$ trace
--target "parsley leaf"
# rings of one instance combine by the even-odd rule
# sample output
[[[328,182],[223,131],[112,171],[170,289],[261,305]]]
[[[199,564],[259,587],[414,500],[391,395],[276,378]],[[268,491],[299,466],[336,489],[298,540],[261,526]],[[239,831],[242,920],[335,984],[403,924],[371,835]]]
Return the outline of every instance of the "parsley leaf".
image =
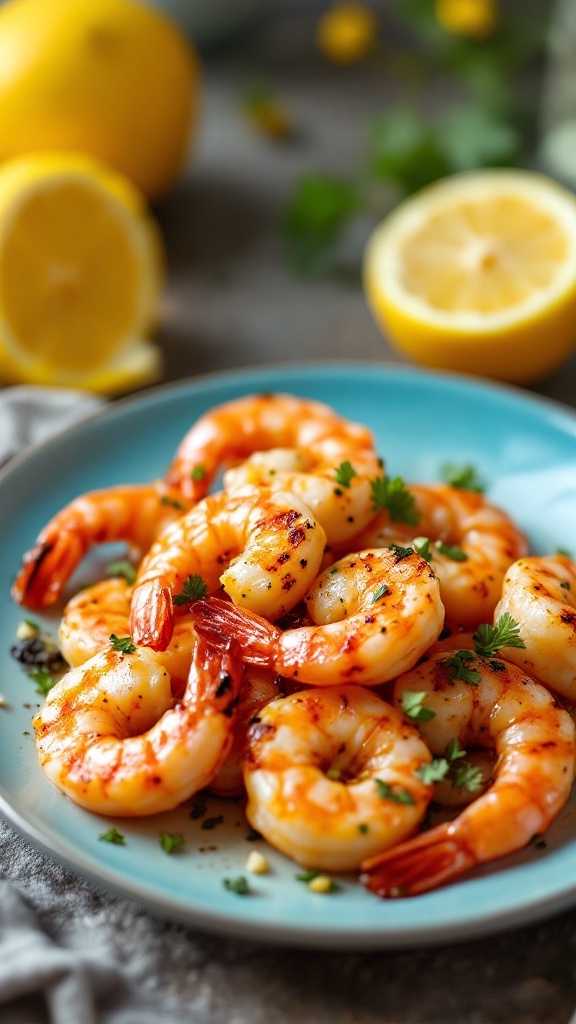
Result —
[[[480,681],[480,673],[474,669],[467,668],[465,662],[474,660],[475,656],[473,651],[467,650],[460,650],[454,655],[445,659],[445,663],[449,668],[450,679],[461,679],[471,685],[477,686]]]
[[[336,260],[336,253],[343,229],[360,206],[360,197],[355,186],[345,181],[329,175],[311,174],[300,179],[285,215],[282,227],[289,261],[294,271],[302,275],[312,275],[322,273],[332,268]]]
[[[429,538],[424,536],[420,536],[413,539],[412,544],[414,551],[428,562],[430,562],[432,555]]]
[[[183,581],[181,593],[174,596],[173,601],[174,605],[183,605],[188,604],[205,597],[207,590],[207,585],[201,576],[197,574],[192,574]]]
[[[452,783],[455,788],[464,788],[471,792],[476,792],[482,787],[483,781],[482,771],[468,762],[464,762],[453,766],[452,775]]]
[[[250,893],[249,884],[244,876],[238,876],[234,878],[223,878],[223,884],[224,888],[238,895],[246,895]]]
[[[502,648],[524,649],[526,645],[519,634],[520,625],[510,616],[509,612],[505,612],[499,617],[497,625],[481,624],[473,635],[473,640],[476,652],[481,656],[490,657]]]
[[[396,557],[396,561],[398,562],[414,553],[414,548],[409,546],[407,547],[403,547],[400,545],[392,543],[387,547],[395,553]]]
[[[122,637],[118,637],[114,634],[110,634],[111,645],[113,650],[121,653],[128,654],[134,653],[137,649],[130,636]]]
[[[414,805],[414,799],[408,790],[403,787],[397,786],[394,787],[390,784],[376,777],[375,782],[378,794],[381,799],[388,799],[396,803],[410,805]]]
[[[303,882],[308,882],[319,876],[320,872],[315,869],[310,869],[305,871],[298,873],[294,876],[295,880]]]
[[[111,843],[117,845],[126,845],[126,841],[124,835],[118,831],[115,827],[111,827],[105,832],[99,835],[99,840]]]
[[[106,574],[110,577],[123,577],[126,581],[128,585],[132,585],[135,581],[137,576],[137,572],[134,566],[126,559],[122,559],[109,563],[106,567]]]
[[[478,493],[484,493],[486,488],[479,478],[476,470],[473,465],[457,465],[450,463],[446,463],[441,467],[440,474],[443,481],[453,487]]]
[[[425,784],[431,784],[440,781],[446,777],[450,769],[448,761],[444,758],[435,758],[429,763],[422,764],[416,771]]]
[[[433,710],[424,706],[424,702],[427,695],[425,691],[421,691],[403,690],[400,700],[400,705],[406,716],[415,721],[425,722],[430,720],[436,716],[436,712]]]
[[[451,560],[461,562],[468,560],[468,555],[458,546],[445,544],[438,540],[435,544],[436,549],[443,555]]]
[[[162,505],[174,507],[175,509],[185,511],[186,507],[179,501],[175,499],[171,498],[167,495],[163,495],[160,499],[160,502]]]
[[[199,464],[192,469],[191,476],[192,481],[199,481],[203,480],[206,474],[205,467]]]
[[[459,742],[457,737],[454,737],[448,744],[445,751],[445,755],[451,763],[458,759],[462,758],[466,755],[466,751],[460,747]]]
[[[394,478],[384,475],[370,481],[373,511],[387,510],[392,522],[404,522],[410,525],[417,525],[420,519],[420,514],[416,506],[414,496],[405,486],[403,479],[399,476]]]
[[[335,472],[335,481],[340,485],[344,487],[349,488],[353,478],[357,476],[357,473],[350,461],[347,460],[340,463]]]
[[[175,833],[161,832],[159,836],[159,842],[161,847],[165,853],[170,854],[180,849],[185,844],[184,836],[180,833]]]
[[[48,693],[54,686],[57,680],[44,668],[39,667],[31,670],[29,674],[36,684],[36,692],[42,696],[46,696]]]

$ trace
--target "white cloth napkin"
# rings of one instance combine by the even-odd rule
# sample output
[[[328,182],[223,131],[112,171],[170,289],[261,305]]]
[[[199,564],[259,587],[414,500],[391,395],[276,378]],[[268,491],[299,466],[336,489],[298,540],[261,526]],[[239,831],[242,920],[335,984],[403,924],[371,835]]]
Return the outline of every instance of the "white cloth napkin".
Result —
[[[19,386],[0,390],[0,467],[29,445],[43,440],[96,411],[102,404],[103,400],[91,394],[77,390],[29,386]]]

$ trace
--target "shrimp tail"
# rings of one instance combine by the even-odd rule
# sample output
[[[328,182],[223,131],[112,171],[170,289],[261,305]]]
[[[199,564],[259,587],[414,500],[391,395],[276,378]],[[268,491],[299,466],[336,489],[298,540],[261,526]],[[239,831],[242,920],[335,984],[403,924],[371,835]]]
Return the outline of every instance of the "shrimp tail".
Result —
[[[361,881],[370,891],[383,898],[393,898],[418,895],[440,886],[476,865],[475,856],[463,846],[451,823],[444,823],[363,862]]]
[[[58,599],[67,581],[83,558],[86,548],[78,534],[71,531],[61,530],[52,536],[41,536],[31,549],[23,556],[21,567],[12,586],[12,596],[17,603],[33,610],[54,604]]]
[[[137,646],[151,647],[155,651],[164,651],[168,647],[173,633],[173,604],[170,590],[155,579],[144,582],[136,587],[133,594],[130,616],[130,624],[132,639]]]
[[[235,714],[243,681],[243,664],[240,647],[235,639],[230,639],[223,649],[219,649],[205,638],[200,636],[195,646],[190,673],[188,689],[193,691],[194,696],[190,703],[201,706],[209,706],[216,712],[232,718]]]
[[[218,598],[210,597],[195,602],[191,608],[191,614],[198,634],[209,639],[217,646],[223,646],[232,635],[240,646],[244,661],[251,664],[269,668],[273,667],[272,645],[271,641],[280,636],[282,631],[255,613],[239,609],[230,603]]]

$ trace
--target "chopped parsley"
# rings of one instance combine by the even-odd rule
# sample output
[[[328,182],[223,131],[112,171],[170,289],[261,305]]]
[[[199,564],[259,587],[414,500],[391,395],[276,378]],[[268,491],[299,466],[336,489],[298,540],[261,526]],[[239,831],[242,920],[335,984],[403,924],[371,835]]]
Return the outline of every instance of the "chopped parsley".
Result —
[[[183,581],[182,591],[173,597],[173,603],[176,605],[183,605],[191,603],[206,596],[207,590],[207,585],[201,576],[197,574],[192,574]]]
[[[471,685],[477,686],[480,681],[480,673],[476,670],[467,667],[466,662],[474,661],[475,655],[473,651],[464,649],[457,652],[452,656],[445,659],[445,663],[449,669],[449,675],[451,680],[460,679]]]
[[[246,895],[250,893],[249,885],[247,879],[243,876],[238,876],[234,878],[223,878],[223,884],[224,888],[238,895]]]
[[[105,832],[99,835],[98,839],[115,845],[126,845],[126,841],[124,835],[118,831],[115,827],[111,827]]]
[[[398,562],[411,555],[414,554],[414,548],[410,546],[406,547],[393,543],[388,545],[389,549],[393,551],[396,557],[396,561]]]
[[[204,466],[199,464],[192,469],[191,476],[192,481],[202,481],[206,474],[206,470]]]
[[[353,478],[357,476],[357,473],[350,461],[347,460],[340,463],[335,472],[335,479],[336,483],[345,488],[349,488]]]
[[[135,581],[137,576],[137,572],[134,566],[126,559],[121,559],[110,563],[106,567],[106,574],[110,577],[123,577],[126,581],[128,585],[132,585]]]
[[[207,798],[205,792],[201,791],[194,796],[190,813],[190,817],[195,820],[202,818],[206,814],[207,806]]]
[[[295,874],[295,880],[307,883],[311,881],[320,875],[319,871],[315,869],[311,869]]]
[[[111,645],[113,650],[125,654],[133,654],[137,649],[130,636],[123,637],[119,637],[112,633],[110,636]]]
[[[424,702],[427,695],[425,691],[419,691],[403,690],[400,700],[400,705],[405,715],[409,718],[415,721],[425,722],[430,720],[436,716],[436,712],[433,710],[424,706]]]
[[[440,473],[442,481],[453,487],[483,494],[486,488],[484,484],[480,479],[474,466],[469,464],[463,465],[458,465],[450,463],[446,463],[441,468]]]
[[[171,854],[179,850],[183,846],[185,841],[184,836],[180,833],[161,832],[159,836],[159,842],[162,849],[166,854]]]
[[[388,585],[384,583],[380,585],[374,593],[372,597],[372,604],[379,600],[382,597],[391,592]]]
[[[53,675],[44,668],[38,667],[29,672],[30,678],[36,683],[36,692],[45,697],[54,686],[57,680]]]
[[[432,784],[445,778],[450,769],[450,763],[444,758],[435,758],[429,763],[424,763],[416,771],[425,784]]]
[[[519,634],[520,625],[510,616],[509,612],[505,612],[499,617],[497,625],[481,624],[473,635],[476,653],[484,657],[490,657],[503,648],[509,648],[524,649],[526,645]]]
[[[482,787],[483,781],[482,771],[468,762],[463,762],[453,767],[452,783],[455,788],[464,788],[471,792],[476,792]]]
[[[202,829],[207,830],[212,830],[218,825],[224,823],[224,817],[222,814],[211,817],[206,818],[202,823]]]
[[[175,499],[171,498],[167,495],[163,495],[160,499],[160,503],[166,506],[170,506],[178,510],[185,511],[187,507],[179,501]]]
[[[403,479],[399,476],[394,478],[384,475],[370,481],[373,511],[387,510],[392,522],[404,522],[410,525],[417,525],[420,519],[420,514],[416,506],[414,496],[405,486]]]
[[[412,544],[414,550],[417,554],[428,562],[430,562],[432,555],[429,538],[424,536],[420,536],[413,539]]]
[[[414,805],[414,799],[408,790],[400,786],[394,786],[376,777],[375,782],[378,794],[381,799],[388,799],[396,803],[410,805]]]
[[[442,554],[450,560],[461,562],[468,560],[468,556],[464,550],[458,546],[446,544],[440,541],[436,541],[435,546],[441,555]]]

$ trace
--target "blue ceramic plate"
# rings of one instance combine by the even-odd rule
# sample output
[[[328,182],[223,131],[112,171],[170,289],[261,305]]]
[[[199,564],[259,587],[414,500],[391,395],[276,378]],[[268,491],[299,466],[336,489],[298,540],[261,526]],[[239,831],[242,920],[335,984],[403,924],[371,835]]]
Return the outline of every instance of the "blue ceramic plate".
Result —
[[[273,868],[268,876],[250,876],[252,895],[241,897],[226,889],[222,880],[244,874],[247,855],[254,846],[265,850],[264,841],[250,842],[241,804],[210,800],[208,815],[225,819],[210,830],[190,817],[190,807],[141,822],[100,819],[78,808],[48,784],[38,765],[29,721],[39,698],[31,682],[8,652],[23,611],[12,604],[8,590],[22,553],[54,512],[81,492],[97,487],[161,476],[183,434],[196,417],[215,404],[250,392],[284,390],[330,403],[342,414],[368,424],[374,431],[389,472],[409,480],[439,480],[440,467],[448,461],[473,464],[488,483],[488,496],[512,513],[538,553],[573,547],[576,512],[576,416],[564,409],[516,391],[457,377],[375,365],[326,364],[241,371],[208,377],[154,391],[119,404],[18,459],[0,478],[0,554],[1,690],[10,707],[0,712],[0,811],[32,841],[82,875],[170,917],[229,934],[314,947],[373,948],[421,946],[479,936],[549,916],[576,903],[576,822],[573,802],[549,831],[544,848],[531,847],[444,889],[409,900],[382,901],[366,892],[352,877],[342,876],[340,892],[330,896],[315,895],[296,879],[297,867],[275,851],[266,851]],[[76,576],[68,593],[94,578],[111,556],[109,552],[93,557]],[[159,832],[182,832],[187,840],[181,852],[168,857],[159,844]],[[125,847],[99,841],[99,835],[114,823],[126,835]],[[44,617],[44,625],[55,632],[57,615]]]

